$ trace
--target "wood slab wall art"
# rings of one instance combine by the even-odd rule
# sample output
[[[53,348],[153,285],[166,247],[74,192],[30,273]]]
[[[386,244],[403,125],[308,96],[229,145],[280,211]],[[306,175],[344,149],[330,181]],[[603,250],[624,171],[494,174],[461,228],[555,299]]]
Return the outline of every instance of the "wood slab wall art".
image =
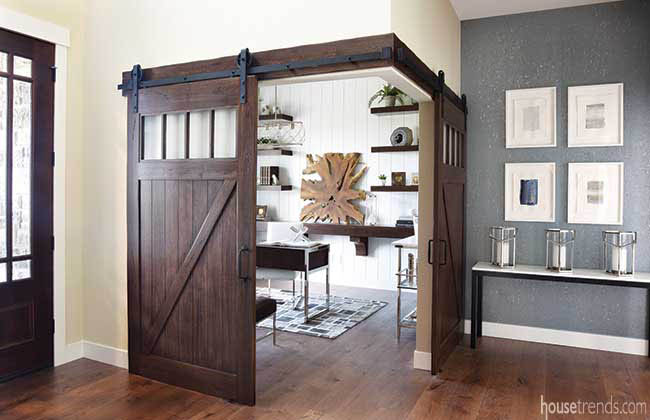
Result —
[[[301,221],[310,220],[337,223],[348,223],[352,220],[364,224],[364,214],[353,204],[351,200],[366,200],[366,192],[353,188],[367,170],[367,165],[355,173],[356,168],[361,158],[361,153],[327,153],[322,157],[317,155],[315,161],[311,154],[306,155],[307,167],[303,170],[303,174],[307,175],[316,173],[320,176],[321,180],[302,180],[300,198],[311,201],[303,207],[300,215]]]

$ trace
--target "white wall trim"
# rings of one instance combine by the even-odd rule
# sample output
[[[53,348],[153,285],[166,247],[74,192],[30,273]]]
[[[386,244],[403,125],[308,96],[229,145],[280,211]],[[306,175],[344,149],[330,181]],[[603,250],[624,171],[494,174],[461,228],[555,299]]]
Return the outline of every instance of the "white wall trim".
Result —
[[[54,213],[53,226],[55,238],[54,265],[54,313],[55,323],[54,346],[54,362],[55,366],[68,362],[69,353],[66,343],[66,306],[65,302],[66,278],[66,249],[65,238],[66,226],[65,221],[66,187],[65,177],[66,169],[65,161],[66,143],[67,79],[67,53],[70,37],[68,29],[59,26],[0,6],[0,27],[28,36],[40,39],[55,44],[55,64],[58,76],[54,88],[54,149],[56,156],[56,162],[54,170]]]
[[[68,29],[50,22],[44,21],[22,13],[17,12],[4,6],[0,6],[0,27],[22,34],[23,34],[55,44],[70,47],[70,33]]]
[[[422,370],[431,371],[431,357],[432,357],[430,352],[423,352],[415,350],[413,360],[413,365],[414,369],[418,369]]]
[[[646,356],[648,352],[648,340],[615,336],[570,331],[488,322],[483,322],[483,336],[517,340],[582,348]],[[471,331],[471,320],[465,320],[465,332]]]
[[[68,362],[82,358],[86,358],[92,360],[112,365],[121,368],[128,369],[128,351],[84,340],[81,340],[75,343],[72,343],[67,346],[66,357],[66,362]]]

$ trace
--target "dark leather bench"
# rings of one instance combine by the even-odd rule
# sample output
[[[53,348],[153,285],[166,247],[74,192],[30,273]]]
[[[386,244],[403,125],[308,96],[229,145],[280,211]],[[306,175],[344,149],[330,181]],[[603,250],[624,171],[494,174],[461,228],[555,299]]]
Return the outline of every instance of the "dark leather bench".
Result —
[[[273,345],[277,344],[276,343],[276,321],[277,301],[271,298],[263,296],[256,296],[256,324],[267,318],[273,315],[273,324],[272,331],[257,339],[259,341],[271,335],[273,336]]]

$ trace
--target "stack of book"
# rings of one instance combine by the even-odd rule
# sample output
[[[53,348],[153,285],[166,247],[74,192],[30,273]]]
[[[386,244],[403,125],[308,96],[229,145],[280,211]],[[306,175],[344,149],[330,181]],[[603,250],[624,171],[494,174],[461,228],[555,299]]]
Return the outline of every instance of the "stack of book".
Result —
[[[279,166],[260,166],[260,185],[274,185],[279,182]]]
[[[396,222],[396,227],[412,227],[414,226],[413,221],[411,217],[400,217]]]

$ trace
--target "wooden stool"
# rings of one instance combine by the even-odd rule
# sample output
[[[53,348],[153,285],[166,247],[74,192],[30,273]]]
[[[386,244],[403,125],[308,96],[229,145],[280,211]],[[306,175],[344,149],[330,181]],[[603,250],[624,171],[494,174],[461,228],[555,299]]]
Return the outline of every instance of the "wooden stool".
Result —
[[[273,322],[272,331],[257,339],[259,341],[272,335],[273,337],[273,345],[276,345],[276,321],[277,301],[268,297],[260,296],[256,296],[256,323],[258,323],[272,315],[273,317]]]

